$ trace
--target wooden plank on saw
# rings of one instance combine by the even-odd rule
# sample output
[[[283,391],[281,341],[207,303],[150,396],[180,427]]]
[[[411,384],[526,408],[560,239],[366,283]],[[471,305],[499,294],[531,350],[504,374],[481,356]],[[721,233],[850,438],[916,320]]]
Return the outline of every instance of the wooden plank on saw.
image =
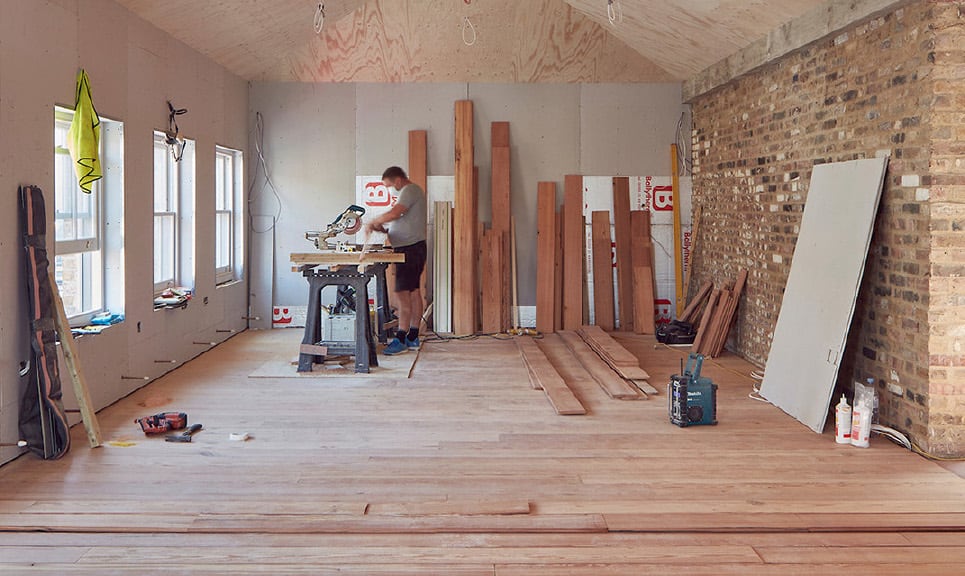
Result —
[[[722,289],[713,289],[701,316],[694,342],[691,349],[695,352],[699,351],[704,340],[708,335],[711,320],[715,309],[719,301]]]
[[[562,331],[558,334],[575,357],[609,397],[616,399],[647,399],[646,394],[642,394],[639,389],[622,378],[587,345],[585,341],[572,331]]]
[[[564,196],[563,263],[563,327],[573,331],[583,325],[584,275],[584,240],[585,232],[583,222],[583,180],[581,175],[566,175],[564,186]]]
[[[564,415],[579,415],[586,414],[586,410],[533,339],[526,337],[516,338],[521,354],[531,370],[531,373],[537,380],[557,414]]]
[[[596,324],[605,330],[610,331],[614,329],[615,319],[613,285],[613,275],[609,211],[593,211],[591,215],[591,230],[593,265],[594,301],[595,320]]]
[[[654,297],[655,291],[653,277],[653,246],[650,230],[650,212],[639,210],[630,212],[630,233],[633,249],[631,255],[631,262],[633,278],[634,326],[634,332],[641,334],[655,334],[654,315]]]
[[[556,188],[555,182],[539,182],[537,193],[537,292],[536,329],[543,333],[551,333],[555,331],[555,314],[557,305],[555,298],[557,293],[555,288],[557,251],[556,246],[557,235]]]
[[[721,353],[727,339],[730,329],[733,324],[736,314],[736,310],[746,282],[748,274],[747,270],[740,270],[734,288],[732,297],[728,302],[728,306],[724,315],[724,320],[717,340],[711,355],[713,357],[718,357]]]
[[[469,100],[460,100],[455,103],[455,216],[453,224],[453,331],[458,334],[470,334],[475,332],[478,323],[477,308],[477,300],[478,288],[476,280],[477,272],[477,224],[473,176],[474,166],[473,129],[473,102]]]
[[[613,177],[613,205],[614,233],[616,248],[617,288],[617,294],[619,302],[619,322],[621,331],[633,331],[633,299],[631,295],[633,291],[632,262],[632,247],[630,231],[630,212],[629,177]]]
[[[700,310],[700,306],[705,298],[710,294],[714,284],[710,281],[705,281],[697,292],[688,304],[680,318],[681,321],[688,322],[692,322],[697,316]]]

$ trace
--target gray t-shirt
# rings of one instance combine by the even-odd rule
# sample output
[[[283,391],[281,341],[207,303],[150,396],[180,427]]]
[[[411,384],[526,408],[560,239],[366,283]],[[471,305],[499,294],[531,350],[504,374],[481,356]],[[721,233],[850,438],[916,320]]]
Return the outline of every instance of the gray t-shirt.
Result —
[[[425,192],[416,184],[408,183],[399,193],[397,203],[405,207],[405,212],[401,217],[385,224],[392,247],[408,246],[427,239],[427,201]]]

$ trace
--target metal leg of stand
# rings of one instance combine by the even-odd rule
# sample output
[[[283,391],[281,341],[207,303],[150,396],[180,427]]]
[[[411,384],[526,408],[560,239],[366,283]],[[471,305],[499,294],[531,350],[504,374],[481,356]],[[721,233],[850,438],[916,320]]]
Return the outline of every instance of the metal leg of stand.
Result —
[[[321,291],[325,284],[318,281],[319,279],[315,277],[308,277],[309,289],[309,297],[305,331],[303,337],[302,344],[315,345],[321,338],[321,327],[320,323],[321,301]],[[297,372],[311,372],[314,363],[318,360],[324,360],[316,355],[305,353],[300,353]]]

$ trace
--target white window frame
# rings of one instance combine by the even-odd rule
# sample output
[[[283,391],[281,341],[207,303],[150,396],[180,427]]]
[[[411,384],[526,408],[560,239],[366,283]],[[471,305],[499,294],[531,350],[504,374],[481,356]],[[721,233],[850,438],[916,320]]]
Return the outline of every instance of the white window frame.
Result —
[[[69,129],[75,111],[55,106],[54,143],[54,168],[55,188],[54,192],[55,250],[51,263],[54,267],[56,279],[66,307],[71,306],[67,313],[70,321],[81,324],[88,323],[93,316],[105,310],[105,260],[102,241],[104,230],[103,180],[94,181],[88,200],[93,224],[90,235],[61,240],[57,240],[57,229],[70,221],[73,229],[78,230],[77,201],[87,195],[79,187],[67,146],[58,145],[58,131]],[[72,305],[74,291],[64,285],[62,258],[76,255],[82,257],[80,301],[79,305]],[[100,138],[100,157],[104,158],[104,139]]]
[[[215,154],[215,249],[214,260],[216,279],[216,284],[221,285],[239,279],[240,267],[236,256],[241,253],[240,244],[241,227],[239,225],[239,211],[241,204],[241,187],[243,179],[243,153],[239,150],[216,145]],[[224,218],[227,222],[228,228],[227,237],[223,239],[218,237],[218,220]],[[227,249],[227,262],[219,262],[219,252],[223,249]]]
[[[154,289],[155,297],[169,287],[180,285],[181,248],[180,236],[181,180],[180,162],[176,162],[166,141],[166,133],[154,131],[153,149],[155,153],[162,152],[165,159],[164,167],[159,167],[156,162],[154,168],[155,173],[154,186],[157,187],[157,172],[160,168],[165,172],[166,198],[165,210],[159,211],[156,200],[157,190],[154,190],[154,214],[153,219],[155,244],[153,249],[154,267]],[[164,248],[170,251],[172,260],[170,275],[163,278],[157,278],[158,257],[163,255],[158,253],[158,231],[159,219],[171,219],[173,228],[170,238],[170,245]]]

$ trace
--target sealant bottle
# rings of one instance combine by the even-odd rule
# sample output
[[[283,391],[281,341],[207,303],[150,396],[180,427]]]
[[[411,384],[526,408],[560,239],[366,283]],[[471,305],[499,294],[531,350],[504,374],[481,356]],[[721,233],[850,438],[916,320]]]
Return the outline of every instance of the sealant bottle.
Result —
[[[836,418],[836,443],[841,444],[851,444],[852,416],[852,409],[843,393],[841,399],[837,406],[835,414]]]
[[[871,423],[873,406],[872,402],[863,402],[855,404],[853,411],[851,434],[851,445],[864,448],[869,447]]]

